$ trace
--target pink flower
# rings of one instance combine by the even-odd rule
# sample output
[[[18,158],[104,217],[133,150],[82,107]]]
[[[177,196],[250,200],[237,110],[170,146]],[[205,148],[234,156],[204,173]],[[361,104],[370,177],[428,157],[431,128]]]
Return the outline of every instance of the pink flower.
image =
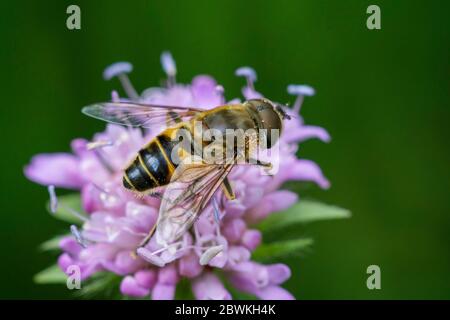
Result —
[[[274,212],[288,208],[298,200],[296,193],[279,189],[284,182],[290,180],[311,181],[323,188],[329,188],[329,183],[317,165],[310,160],[296,159],[297,143],[309,138],[318,138],[324,141],[329,141],[329,134],[322,128],[304,125],[300,117],[285,123],[285,130],[280,139],[280,165],[278,173],[274,176],[261,175],[260,168],[247,166],[236,166],[229,176],[236,194],[236,201],[225,201],[221,209],[223,217],[219,223],[215,221],[212,204],[208,206],[190,231],[168,248],[161,248],[153,239],[135,255],[134,251],[156,222],[159,210],[160,200],[150,197],[139,199],[122,187],[122,170],[141,147],[157,134],[157,130],[143,132],[139,129],[126,128],[114,125],[107,125],[106,130],[95,135],[91,142],[76,138],[72,143],[73,153],[42,154],[34,157],[25,169],[26,176],[37,183],[80,190],[83,208],[89,214],[78,232],[87,247],[80,246],[72,236],[61,239],[60,247],[63,252],[58,259],[58,264],[64,272],[69,265],[77,264],[80,268],[83,280],[100,271],[110,271],[122,277],[120,290],[123,295],[138,297],[149,296],[153,299],[173,299],[176,287],[181,278],[190,278],[194,295],[198,299],[230,299],[231,295],[215,274],[215,269],[222,269],[226,278],[238,289],[264,299],[293,299],[292,295],[280,286],[290,277],[290,269],[284,264],[262,265],[251,260],[252,253],[262,242],[262,234],[252,226]],[[175,84],[175,64],[166,52],[162,60],[169,76],[168,87],[146,89],[139,98],[140,102],[167,105],[196,106],[207,109],[225,103],[223,88],[210,76],[203,75],[195,77],[190,85]],[[253,88],[256,75],[251,68],[239,69],[238,75],[247,77],[247,84],[242,91],[246,99],[262,96]],[[126,70],[108,70],[108,78],[131,71],[131,65],[126,64]],[[119,99],[114,91],[113,100]]]

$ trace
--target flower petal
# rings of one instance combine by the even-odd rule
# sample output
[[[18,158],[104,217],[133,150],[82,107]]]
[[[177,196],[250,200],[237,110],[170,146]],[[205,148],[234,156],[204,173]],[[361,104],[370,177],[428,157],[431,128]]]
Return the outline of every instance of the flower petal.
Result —
[[[170,264],[160,269],[158,273],[158,283],[163,284],[168,284],[173,285],[177,283],[179,279],[179,278],[175,264]]]
[[[252,251],[256,249],[256,247],[260,244],[262,239],[262,235],[260,231],[252,229],[253,230],[246,230],[243,235],[242,238],[242,244],[247,248]]]
[[[155,284],[157,279],[157,275],[156,271],[148,269],[144,270],[141,270],[135,273],[134,277],[136,281],[137,284],[141,287],[149,289],[153,288]]]
[[[157,283],[154,287],[152,291],[152,295],[151,295],[153,300],[172,300],[174,299],[176,286],[174,285]]]
[[[197,276],[202,272],[203,268],[200,264],[198,256],[194,253],[193,252],[183,256],[179,261],[179,274],[184,277],[193,278]]]
[[[192,289],[195,296],[197,300],[231,300],[231,295],[225,288],[222,283],[217,276],[210,272],[208,272],[203,274],[199,277],[195,279],[192,284]]]
[[[58,187],[73,189],[77,189],[81,187],[83,182],[83,179],[80,174],[79,165],[79,160],[73,155],[65,153],[54,153],[52,154],[40,154],[33,157],[29,165],[25,167],[24,172],[27,178],[37,183],[44,185],[54,185]]]
[[[257,290],[254,293],[257,297],[263,300],[295,300],[295,298],[293,295],[283,288],[278,286],[267,286],[267,287]]]
[[[133,297],[143,297],[147,296],[150,292],[151,291],[147,288],[141,287],[137,282],[135,278],[131,276],[126,276],[122,281],[120,285],[120,290],[122,294]]]
[[[210,108],[218,106],[224,103],[223,97],[217,89],[217,84],[215,80],[211,77],[206,75],[201,75],[195,77],[192,81],[192,87],[191,85],[192,94],[195,100],[196,106],[203,107],[210,107]]]
[[[278,285],[284,282],[291,277],[291,273],[290,269],[287,265],[279,263],[277,264],[268,265],[267,268],[269,275],[269,280],[271,284]]]
[[[291,143],[296,142],[296,143],[304,141],[313,138],[317,138],[326,143],[330,142],[331,138],[328,132],[323,128],[316,126],[303,126],[295,130],[288,131],[283,137],[286,142]]]
[[[258,222],[265,218],[270,214],[279,211],[284,210],[288,208],[295,203],[298,199],[298,195],[292,191],[284,190],[280,190],[278,191],[272,192],[264,196],[262,200],[254,207],[249,210],[246,214],[246,218],[249,222],[254,223]]]

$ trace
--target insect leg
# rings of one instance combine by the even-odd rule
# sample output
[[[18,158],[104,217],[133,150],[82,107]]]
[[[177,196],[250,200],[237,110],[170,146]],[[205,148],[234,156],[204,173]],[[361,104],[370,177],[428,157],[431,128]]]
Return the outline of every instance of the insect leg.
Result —
[[[151,230],[134,251],[133,254],[133,256],[137,256],[137,249],[138,249],[147,245],[151,239],[156,229],[157,224],[155,223]]]
[[[225,178],[222,183],[221,186],[227,199],[230,200],[234,200],[235,198],[235,194],[233,190],[229,180],[227,179],[229,178]]]

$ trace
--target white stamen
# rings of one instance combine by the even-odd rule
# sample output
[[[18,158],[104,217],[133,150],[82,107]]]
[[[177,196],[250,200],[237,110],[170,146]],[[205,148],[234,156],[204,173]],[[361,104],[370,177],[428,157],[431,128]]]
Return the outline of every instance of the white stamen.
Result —
[[[297,98],[293,106],[293,110],[295,113],[299,113],[304,100],[304,96],[313,96],[315,93],[315,89],[310,86],[306,85],[300,85],[290,84],[292,85],[288,85],[287,90],[288,93],[292,95],[296,95],[298,97]]]
[[[111,141],[105,140],[99,140],[97,141],[89,142],[87,145],[87,149],[90,150],[91,150],[104,147],[107,146],[111,146],[115,144]]]
[[[87,246],[86,240],[84,239],[78,229],[75,225],[71,225],[70,228],[72,234],[75,238],[78,243],[84,248],[88,247]]]
[[[55,186],[53,185],[49,185],[48,188],[48,190],[50,198],[50,209],[51,213],[56,213],[58,206],[58,200],[55,191]]]
[[[216,256],[221,252],[223,251],[223,245],[217,245],[219,246],[215,246],[211,247],[204,252],[201,256],[199,261],[200,265],[206,265]]]
[[[105,80],[109,80],[114,77],[118,77],[125,91],[131,100],[138,100],[139,97],[136,91],[132,85],[127,75],[129,73],[133,70],[132,65],[128,62],[117,62],[107,67],[104,71],[103,76]]]
[[[176,73],[176,65],[171,53],[169,51],[166,51],[162,52],[160,60],[161,60],[161,64],[164,71],[169,77],[175,77]]]
[[[239,68],[235,71],[235,75],[241,77],[245,77],[247,81],[247,86],[252,90],[254,90],[254,83],[257,79],[257,77],[256,73],[254,69],[250,67],[245,66]]]
[[[164,267],[165,265],[165,263],[162,258],[161,258],[148,250],[148,249],[142,247],[137,249],[137,253],[140,257],[149,262],[159,267]]]

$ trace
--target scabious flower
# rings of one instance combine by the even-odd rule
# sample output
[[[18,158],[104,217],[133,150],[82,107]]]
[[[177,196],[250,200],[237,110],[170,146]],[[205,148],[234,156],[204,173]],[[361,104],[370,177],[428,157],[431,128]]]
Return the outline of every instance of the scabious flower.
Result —
[[[106,130],[95,135],[91,141],[76,139],[71,142],[72,153],[41,154],[34,157],[25,169],[25,174],[30,180],[50,187],[52,212],[58,205],[53,186],[79,190],[85,215],[75,213],[83,221],[79,228],[72,225],[72,235],[64,237],[59,244],[62,253],[58,259],[58,266],[65,272],[70,265],[79,265],[82,280],[90,278],[96,273],[102,271],[111,272],[122,277],[120,290],[123,295],[134,297],[150,297],[154,299],[173,299],[177,285],[182,278],[190,279],[193,295],[198,299],[232,299],[231,295],[222,282],[224,278],[238,290],[254,295],[262,299],[293,299],[292,295],[280,286],[292,275],[289,267],[280,263],[265,265],[252,260],[252,253],[261,243],[263,234],[253,226],[271,214],[289,207],[299,200],[297,194],[279,188],[287,181],[311,181],[323,188],[329,188],[328,181],[314,162],[296,157],[298,143],[311,138],[317,138],[326,142],[330,139],[328,133],[320,127],[305,125],[301,117],[292,113],[299,112],[304,96],[314,94],[314,89],[306,86],[291,85],[288,92],[298,97],[292,109],[287,111],[294,116],[285,123],[285,128],[279,142],[280,157],[279,170],[274,176],[261,175],[260,168],[253,166],[236,166],[229,176],[236,194],[236,199],[232,201],[223,198],[220,205],[221,221],[214,220],[214,207],[212,203],[205,209],[190,231],[168,248],[160,248],[153,239],[135,255],[135,250],[156,222],[159,211],[160,199],[153,197],[138,198],[122,187],[122,171],[140,148],[163,128],[155,128],[145,132],[136,128],[127,128],[115,125],[107,125]],[[167,86],[163,88],[149,88],[138,96],[126,74],[132,71],[131,64],[122,62],[111,66],[105,70],[104,79],[118,77],[128,95],[126,100],[113,91],[112,101],[130,100],[161,105],[196,106],[207,109],[226,103],[223,89],[212,77],[205,75],[196,76],[191,84],[183,85],[175,82],[176,67],[170,53],[163,53],[161,60],[168,77]],[[242,90],[245,100],[264,96],[255,90],[256,73],[249,66],[236,70],[236,75],[246,77],[247,83]]]

